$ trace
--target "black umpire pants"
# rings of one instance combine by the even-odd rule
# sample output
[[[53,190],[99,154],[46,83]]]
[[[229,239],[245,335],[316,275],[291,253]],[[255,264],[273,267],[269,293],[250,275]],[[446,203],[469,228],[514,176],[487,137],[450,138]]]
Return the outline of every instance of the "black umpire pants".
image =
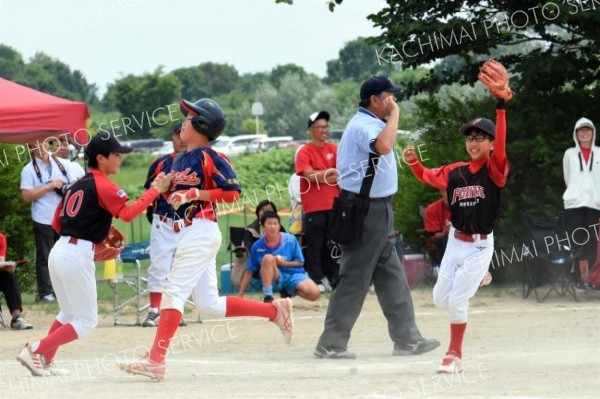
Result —
[[[50,225],[34,222],[34,232],[36,248],[36,266],[37,296],[40,298],[53,292],[48,266],[48,259],[50,251],[59,237],[55,232]]]
[[[413,344],[423,338],[416,325],[413,305],[405,271],[396,251],[393,224],[394,217],[390,201],[371,200],[363,225],[362,235],[358,243],[352,246],[342,245],[342,253],[338,285],[331,295],[324,324],[324,330],[317,344],[328,350],[346,351],[352,329],[360,313],[372,280],[381,309],[388,322],[388,333],[393,342],[398,345]]]
[[[3,292],[8,307],[11,313],[15,310],[23,311],[22,310],[21,293],[14,273],[12,273],[5,271],[0,271],[0,291]]]
[[[303,226],[305,236],[306,256],[304,267],[312,280],[317,284],[321,283],[323,277],[327,277],[334,285],[338,278],[338,266],[331,256],[327,231],[332,210],[326,210],[308,213],[304,215]]]

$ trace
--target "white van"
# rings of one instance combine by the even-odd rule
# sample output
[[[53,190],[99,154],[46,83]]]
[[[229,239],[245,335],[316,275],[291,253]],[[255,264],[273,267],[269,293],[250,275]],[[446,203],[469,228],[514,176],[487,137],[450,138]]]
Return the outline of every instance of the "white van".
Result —
[[[239,155],[248,152],[248,145],[253,141],[260,138],[266,138],[267,136],[263,134],[254,134],[250,135],[243,135],[230,137],[224,136],[220,137],[212,143],[212,148],[216,151],[220,152],[228,156]]]
[[[264,152],[272,148],[277,148],[280,144],[289,142],[293,140],[293,136],[279,136],[277,137],[271,137],[259,138],[252,141],[248,146],[248,152],[253,153],[260,152]]]

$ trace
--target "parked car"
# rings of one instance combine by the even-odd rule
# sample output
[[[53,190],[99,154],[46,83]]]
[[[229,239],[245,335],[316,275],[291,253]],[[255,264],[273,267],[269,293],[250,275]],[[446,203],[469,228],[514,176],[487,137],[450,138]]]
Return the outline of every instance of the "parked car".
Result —
[[[290,136],[279,136],[277,137],[271,137],[259,138],[252,141],[248,146],[248,152],[253,153],[260,152],[264,152],[272,148],[276,148],[281,144],[292,141],[294,137]]]
[[[138,152],[150,152],[157,151],[163,147],[164,141],[163,139],[141,139],[137,140],[125,141],[121,144],[132,147]]]
[[[152,152],[153,155],[160,156],[172,153],[174,151],[173,142],[170,140],[163,142],[163,146],[159,149]]]
[[[224,136],[220,137],[212,143],[212,148],[216,151],[220,152],[228,156],[239,155],[248,152],[248,145],[254,140],[258,138],[266,138],[267,136],[263,134],[255,134],[251,135],[243,135],[230,137]]]

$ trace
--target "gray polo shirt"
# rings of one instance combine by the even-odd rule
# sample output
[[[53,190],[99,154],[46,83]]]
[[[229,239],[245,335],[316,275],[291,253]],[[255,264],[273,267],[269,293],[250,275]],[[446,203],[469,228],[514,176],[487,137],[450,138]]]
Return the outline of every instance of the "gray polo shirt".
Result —
[[[385,123],[369,111],[361,107],[348,124],[345,129],[337,151],[337,168],[340,174],[339,185],[341,189],[358,194],[368,166],[369,152],[377,153],[373,144],[379,134],[385,127]],[[370,193],[371,198],[385,197],[395,194],[398,188],[398,180],[395,150],[392,150],[388,155],[381,155],[376,169],[376,173]]]

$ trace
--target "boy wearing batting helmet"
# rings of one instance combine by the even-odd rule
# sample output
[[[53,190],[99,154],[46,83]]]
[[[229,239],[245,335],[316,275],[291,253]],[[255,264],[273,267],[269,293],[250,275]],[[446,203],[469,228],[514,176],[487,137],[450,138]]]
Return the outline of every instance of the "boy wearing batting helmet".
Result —
[[[505,100],[492,91],[497,96],[496,109],[496,124],[488,119],[479,117],[462,126],[459,131],[465,138],[466,150],[470,158],[470,162],[459,162],[433,169],[426,168],[420,163],[413,146],[409,146],[404,150],[405,158],[416,178],[420,181],[447,192],[451,216],[451,224],[447,246],[441,264],[438,278],[433,290],[433,301],[437,307],[447,310],[450,314],[450,342],[447,352],[438,368],[438,373],[450,374],[462,372],[462,343],[467,324],[467,312],[470,299],[481,285],[491,283],[491,276],[488,271],[494,250],[494,221],[498,213],[501,190],[506,184],[509,167],[505,150],[506,144],[506,131]],[[508,87],[508,77],[501,85],[509,100],[512,93]],[[487,85],[480,73],[480,79]]]
[[[191,294],[200,314],[211,313],[219,317],[256,316],[267,318],[280,328],[286,341],[290,343],[293,331],[292,303],[289,298],[276,300],[272,303],[263,303],[236,297],[221,297],[218,292],[216,270],[216,256],[221,244],[221,235],[216,219],[216,202],[236,202],[241,190],[236,176],[227,158],[211,149],[210,142],[218,138],[226,126],[225,116],[220,106],[212,99],[202,99],[193,103],[182,99],[180,107],[185,117],[180,135],[187,148],[186,152],[176,158],[171,173],[173,185],[168,201],[175,211],[173,228],[176,233],[177,246],[168,279],[163,291],[160,314],[161,318],[152,347],[145,359],[131,363],[120,363],[119,367],[128,373],[146,376],[154,380],[161,380],[165,374],[165,358],[170,342],[178,327],[186,300]]]
[[[108,234],[114,216],[128,223],[139,216],[159,194],[166,191],[170,185],[170,178],[162,173],[155,179],[152,186],[132,204],[127,205],[129,198],[123,189],[119,188],[107,175],[119,173],[123,154],[131,152],[133,148],[121,145],[113,135],[101,134],[92,138],[86,149],[89,172],[70,186],[56,209],[52,225],[55,231],[61,236],[52,249],[49,256],[49,269],[60,310],[52,324],[46,337],[31,344],[26,344],[17,356],[17,360],[35,376],[65,375],[66,371],[55,367],[53,361],[56,352],[59,347],[84,336],[96,327],[98,321],[94,255],[105,249],[101,243]]]

